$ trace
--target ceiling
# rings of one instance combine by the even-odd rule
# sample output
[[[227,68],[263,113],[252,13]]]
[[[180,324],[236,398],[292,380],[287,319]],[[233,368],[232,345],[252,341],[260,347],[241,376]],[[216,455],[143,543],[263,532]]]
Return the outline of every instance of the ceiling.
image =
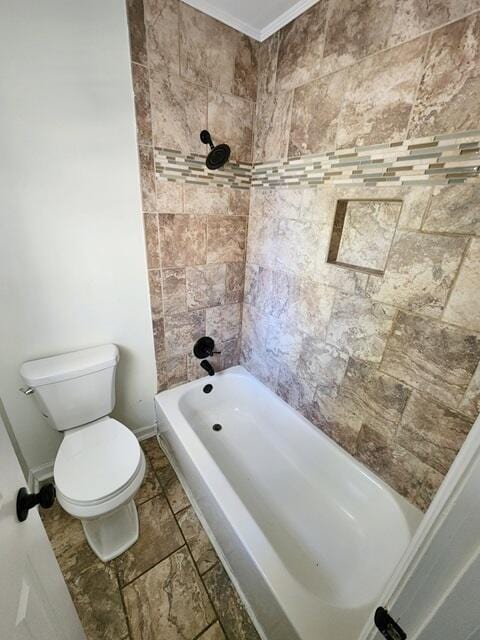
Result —
[[[182,0],[187,4],[259,41],[264,40],[316,3],[318,0]]]

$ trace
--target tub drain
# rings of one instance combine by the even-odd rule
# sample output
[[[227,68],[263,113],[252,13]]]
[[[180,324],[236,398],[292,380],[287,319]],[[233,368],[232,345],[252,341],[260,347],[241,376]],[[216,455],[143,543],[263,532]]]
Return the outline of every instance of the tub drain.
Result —
[[[207,394],[209,394],[213,389],[213,385],[209,384],[208,384],[203,387],[203,392]]]
[[[212,428],[213,428],[214,431],[220,431],[222,429],[222,425],[220,424],[214,424]]]

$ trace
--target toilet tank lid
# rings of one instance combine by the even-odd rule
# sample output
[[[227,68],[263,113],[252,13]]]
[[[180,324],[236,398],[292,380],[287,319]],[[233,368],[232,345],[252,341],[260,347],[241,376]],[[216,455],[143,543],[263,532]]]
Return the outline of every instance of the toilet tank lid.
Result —
[[[119,359],[119,349],[114,343],[96,347],[35,360],[23,363],[20,369],[21,376],[25,382],[33,388],[82,376],[115,366]]]

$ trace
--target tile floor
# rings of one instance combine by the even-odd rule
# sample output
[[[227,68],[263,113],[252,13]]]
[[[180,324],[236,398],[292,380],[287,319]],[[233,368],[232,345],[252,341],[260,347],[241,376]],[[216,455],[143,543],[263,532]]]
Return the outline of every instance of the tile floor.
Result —
[[[155,439],[151,438],[141,443],[147,459],[147,471],[144,482],[136,498],[140,523],[140,537],[136,544],[120,557],[104,565],[92,552],[85,540],[80,522],[67,515],[57,503],[53,509],[40,512],[58,561],[89,640],[259,640],[259,636],[193,510],[174,471]]]

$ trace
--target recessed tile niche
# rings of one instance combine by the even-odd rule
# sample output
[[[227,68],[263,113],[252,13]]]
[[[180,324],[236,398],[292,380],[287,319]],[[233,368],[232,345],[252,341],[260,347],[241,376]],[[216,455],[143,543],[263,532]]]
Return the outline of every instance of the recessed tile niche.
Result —
[[[328,257],[328,262],[360,271],[379,275],[383,274],[397,224],[402,204],[400,200],[337,200],[334,222]]]

